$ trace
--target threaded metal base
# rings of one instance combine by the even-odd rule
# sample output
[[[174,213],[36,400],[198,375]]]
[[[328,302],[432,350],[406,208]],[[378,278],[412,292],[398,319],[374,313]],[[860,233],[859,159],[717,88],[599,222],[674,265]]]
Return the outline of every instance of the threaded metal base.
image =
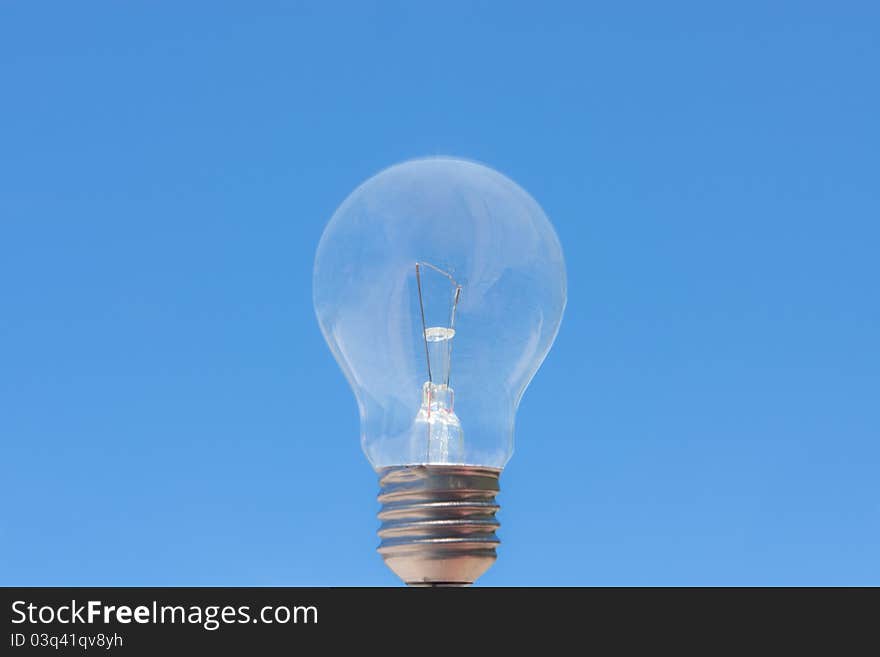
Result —
[[[494,515],[500,507],[494,502],[498,491],[499,469],[464,465],[413,465],[391,467],[379,470],[380,492],[378,499],[382,506],[378,516],[382,524],[378,532],[381,540],[378,550],[388,567],[410,586],[469,586],[492,565],[496,558],[496,547],[500,543],[494,532],[500,526]]]

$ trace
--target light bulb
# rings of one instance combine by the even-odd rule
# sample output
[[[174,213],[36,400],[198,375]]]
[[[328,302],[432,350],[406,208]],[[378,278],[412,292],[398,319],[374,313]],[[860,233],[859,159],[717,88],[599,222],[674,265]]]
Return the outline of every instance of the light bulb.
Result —
[[[360,413],[362,449],[380,477],[380,553],[389,567],[410,585],[470,584],[496,560],[496,498],[499,474],[513,453],[515,415],[523,393],[555,340],[566,301],[566,276],[562,250],[553,227],[537,203],[519,186],[493,169],[473,162],[445,157],[413,160],[387,168],[362,184],[341,204],[327,225],[318,246],[314,269],[314,304],[322,332],[356,396]]]

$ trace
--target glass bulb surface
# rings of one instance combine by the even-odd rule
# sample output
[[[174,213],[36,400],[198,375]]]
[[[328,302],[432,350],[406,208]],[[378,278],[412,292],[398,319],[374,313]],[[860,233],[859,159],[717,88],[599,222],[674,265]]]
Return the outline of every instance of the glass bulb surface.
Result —
[[[515,416],[522,394],[548,352],[557,333],[566,301],[565,265],[561,247],[552,225],[536,202],[509,178],[481,164],[454,158],[426,158],[391,166],[363,183],[341,205],[327,225],[318,246],[314,270],[314,305],[323,334],[358,399],[363,449],[375,469],[408,464],[462,464],[502,468],[512,455]]]

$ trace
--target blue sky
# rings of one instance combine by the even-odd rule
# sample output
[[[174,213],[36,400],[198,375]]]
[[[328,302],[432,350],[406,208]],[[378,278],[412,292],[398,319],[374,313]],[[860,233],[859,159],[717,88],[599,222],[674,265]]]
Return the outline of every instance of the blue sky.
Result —
[[[311,275],[315,248],[327,218],[357,183],[393,162],[443,153],[484,161],[514,179],[540,202],[557,228],[567,258],[569,300],[556,346],[526,393],[518,416],[516,453],[502,477],[500,559],[480,582],[487,585],[698,584],[880,584],[880,258],[880,86],[880,13],[874,3],[610,3],[603,8],[577,3],[59,3],[2,3],[0,20],[0,585],[395,585],[376,553],[376,479],[359,449],[356,403],[323,341],[312,312]]]

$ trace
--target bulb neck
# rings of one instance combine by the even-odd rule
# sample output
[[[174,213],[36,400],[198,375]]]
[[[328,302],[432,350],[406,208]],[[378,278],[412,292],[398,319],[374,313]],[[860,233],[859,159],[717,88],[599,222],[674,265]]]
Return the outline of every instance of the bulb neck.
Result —
[[[500,469],[479,466],[427,464],[389,467],[379,470],[380,493],[378,499],[382,507],[378,515],[381,525],[378,533],[381,540],[378,550],[388,567],[407,584],[413,586],[466,586],[471,584],[494,563],[499,542],[495,533],[500,524],[494,517],[499,508],[495,501],[499,488]]]

